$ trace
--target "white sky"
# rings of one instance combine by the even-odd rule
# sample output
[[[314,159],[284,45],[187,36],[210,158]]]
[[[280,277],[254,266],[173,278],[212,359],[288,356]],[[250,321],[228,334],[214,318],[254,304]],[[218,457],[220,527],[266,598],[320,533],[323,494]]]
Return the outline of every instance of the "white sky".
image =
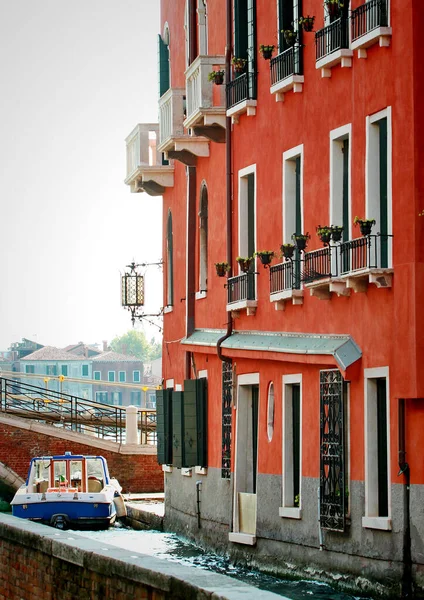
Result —
[[[157,122],[157,34],[159,30],[159,0],[0,0],[0,351],[25,336],[45,345],[63,346],[80,341],[91,343],[109,340],[131,328],[130,315],[120,305],[120,273],[128,262],[154,262],[161,258],[161,221],[162,199],[144,194],[132,194],[123,181],[126,175],[126,157],[125,138],[139,122]],[[146,312],[157,312],[162,304],[161,275],[159,267],[149,267],[146,276]],[[147,337],[159,336],[157,329],[144,326]]]

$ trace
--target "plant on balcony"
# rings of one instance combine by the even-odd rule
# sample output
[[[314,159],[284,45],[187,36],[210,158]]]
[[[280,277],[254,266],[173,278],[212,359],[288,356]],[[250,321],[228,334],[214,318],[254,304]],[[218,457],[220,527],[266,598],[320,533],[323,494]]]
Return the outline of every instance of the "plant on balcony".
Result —
[[[330,242],[331,238],[332,231],[330,226],[324,226],[318,225],[316,229],[317,233],[317,234],[320,239],[324,244],[328,244]]]
[[[281,245],[280,248],[282,255],[285,259],[292,259],[295,249],[295,245],[290,243],[286,243]]]
[[[235,72],[239,73],[243,73],[245,70],[247,62],[247,60],[242,58],[234,57],[232,59],[232,63],[234,67]]]
[[[307,243],[310,238],[310,236],[308,232],[305,234],[299,234],[295,233],[291,236],[294,241],[296,246],[299,251],[303,251],[306,249]]]
[[[341,0],[325,0],[324,5],[326,8],[331,19],[332,18],[337,18],[340,14],[341,10],[344,6]]]
[[[257,256],[265,267],[270,264],[275,255],[276,254],[272,251],[259,251],[255,252],[255,256]]]
[[[226,262],[217,262],[219,263],[215,263],[216,272],[219,277],[224,277],[230,269],[230,265]]]
[[[309,32],[313,31],[315,16],[309,16],[309,15],[305,17],[300,17],[298,21],[299,27],[302,27],[305,32]]]
[[[332,225],[331,228],[332,241],[336,242],[340,241],[342,237],[343,227],[343,226]]]
[[[235,258],[239,265],[241,270],[245,273],[248,273],[253,260],[253,257],[241,257],[239,256]]]
[[[356,227],[359,223],[359,225],[361,233],[363,236],[367,236],[371,234],[372,226],[376,224],[376,223],[375,219],[362,219],[356,216],[355,215],[354,224]]]
[[[291,29],[287,29],[289,30],[282,30],[286,44],[289,46],[294,46],[295,43],[297,38],[297,32]]]
[[[215,83],[217,85],[222,85],[224,81],[225,71],[223,70],[214,70],[216,71],[211,71],[208,75],[208,81]]]
[[[275,45],[265,45],[261,44],[259,48],[260,51],[264,59],[268,60],[271,59],[273,52],[275,48]]]

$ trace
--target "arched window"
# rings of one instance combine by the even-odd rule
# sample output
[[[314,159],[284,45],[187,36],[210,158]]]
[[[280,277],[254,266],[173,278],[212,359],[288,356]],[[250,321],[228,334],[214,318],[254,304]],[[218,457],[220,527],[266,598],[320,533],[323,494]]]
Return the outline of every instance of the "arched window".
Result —
[[[170,209],[168,210],[167,229],[167,234],[166,238],[167,244],[166,252],[167,258],[167,281],[166,298],[167,306],[173,306],[173,242],[172,219],[172,214]]]
[[[207,289],[207,279],[208,257],[208,195],[206,183],[204,181],[201,186],[200,195],[199,226],[199,291],[204,293]]]

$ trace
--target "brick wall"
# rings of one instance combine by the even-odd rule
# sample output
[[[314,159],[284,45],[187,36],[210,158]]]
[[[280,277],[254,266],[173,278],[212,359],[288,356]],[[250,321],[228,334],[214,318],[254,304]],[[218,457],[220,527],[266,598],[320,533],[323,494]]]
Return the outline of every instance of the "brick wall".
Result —
[[[157,463],[156,454],[128,454],[120,452],[120,445],[116,445],[116,451],[100,449],[87,445],[12,426],[0,422],[0,462],[9,467],[24,479],[26,478],[30,459],[38,455],[59,455],[70,450],[73,454],[92,455],[101,455],[105,457],[108,463],[110,475],[118,480],[123,489],[123,493],[137,493],[164,492],[164,482],[162,468]]]

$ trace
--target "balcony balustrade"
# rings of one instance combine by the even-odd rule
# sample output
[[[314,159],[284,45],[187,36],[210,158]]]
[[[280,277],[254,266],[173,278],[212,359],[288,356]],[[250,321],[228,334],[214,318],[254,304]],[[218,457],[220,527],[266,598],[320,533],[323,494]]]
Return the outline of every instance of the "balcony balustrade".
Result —
[[[286,301],[291,300],[293,304],[303,304],[303,290],[300,289],[300,261],[296,260],[287,260],[282,263],[270,267],[270,300],[275,303],[275,310],[284,310]]]
[[[249,272],[227,279],[227,311],[236,312],[240,311],[242,309],[247,309],[247,315],[255,314],[257,305],[256,294],[256,288],[255,273]]]
[[[254,116],[256,113],[256,88],[257,84],[256,77],[256,73],[248,71],[239,75],[229,83],[226,85],[226,97],[227,115],[232,117],[233,122],[238,122],[238,118],[240,114],[247,113],[247,116]]]
[[[159,134],[159,125],[155,123],[153,124],[138,124],[126,139],[127,159],[127,172],[125,183],[130,186],[131,192],[141,192],[145,191],[151,196],[162,195],[166,187],[173,187],[174,183],[174,168],[172,165],[164,164],[161,153],[157,150],[157,142]]]
[[[197,156],[205,157],[209,157],[209,142],[206,138],[193,136],[188,135],[184,128],[184,120],[186,109],[186,90],[179,88],[170,88],[159,100],[159,141],[158,150],[164,153],[166,159],[170,158],[174,158],[189,166],[195,166]]]
[[[380,46],[389,46],[392,31],[388,24],[388,7],[387,0],[369,0],[352,11],[351,18],[352,49],[358,49],[358,54],[359,58],[366,58],[367,55],[366,48],[379,41]]]
[[[189,67],[186,72],[186,117],[184,123],[185,128],[192,128],[196,135],[204,135],[215,141],[225,141],[226,110],[225,105],[225,85],[216,85],[208,80],[208,75],[216,66],[220,70],[224,69],[225,61],[225,56],[198,56]]]
[[[315,36],[316,50],[316,68],[322,70],[322,77],[331,77],[331,68],[339,63],[343,67],[351,67],[353,51],[349,47],[349,34],[348,19],[341,17],[331,24],[316,32]]]
[[[276,95],[276,101],[283,101],[285,92],[292,90],[297,93],[302,91],[304,81],[302,59],[303,47],[300,45],[296,45],[282,52],[270,60],[271,82],[271,93]]]

